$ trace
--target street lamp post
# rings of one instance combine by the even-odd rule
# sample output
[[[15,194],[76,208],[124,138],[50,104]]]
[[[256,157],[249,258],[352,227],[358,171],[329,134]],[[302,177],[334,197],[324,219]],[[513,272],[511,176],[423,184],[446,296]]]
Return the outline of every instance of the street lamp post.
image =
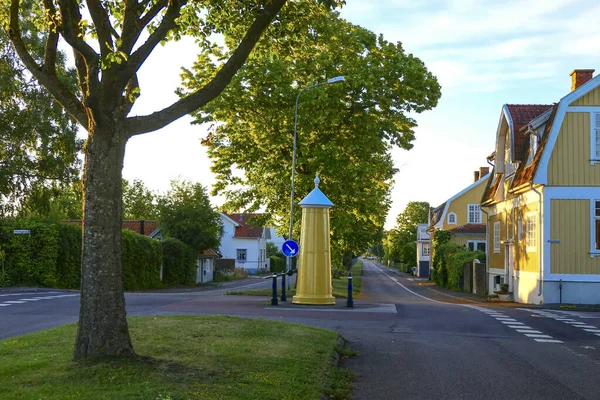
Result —
[[[293,148],[292,170],[291,179],[291,198],[290,215],[289,238],[291,240],[293,236],[294,200],[295,178],[295,173],[297,145],[297,132],[298,112],[300,95],[304,92],[308,90],[316,87],[345,81],[344,76],[337,76],[327,80],[327,81],[311,85],[301,90],[296,97],[295,110],[294,125]],[[288,272],[291,271],[291,257],[287,257],[287,268]],[[282,289],[282,301],[286,301],[285,291]],[[285,286],[285,274],[283,274],[283,280],[282,285]],[[290,287],[291,275],[288,284],[288,290]]]

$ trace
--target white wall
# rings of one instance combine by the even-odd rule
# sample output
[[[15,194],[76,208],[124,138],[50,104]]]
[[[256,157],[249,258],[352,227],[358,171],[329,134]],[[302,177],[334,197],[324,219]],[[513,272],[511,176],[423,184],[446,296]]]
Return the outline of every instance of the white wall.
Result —
[[[266,265],[266,240],[263,238],[234,238],[235,231],[235,227],[230,220],[222,217],[223,229],[223,235],[221,239],[221,244],[220,251],[223,257],[236,260],[235,268],[244,268],[250,272],[255,272],[259,269],[269,268]],[[246,262],[237,261],[237,249],[246,249]]]

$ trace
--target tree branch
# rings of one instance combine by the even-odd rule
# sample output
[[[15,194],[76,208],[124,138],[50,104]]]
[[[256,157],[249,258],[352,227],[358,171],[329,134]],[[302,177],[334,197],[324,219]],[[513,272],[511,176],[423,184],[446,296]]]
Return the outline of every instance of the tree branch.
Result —
[[[55,8],[52,0],[44,0],[43,3],[47,16],[47,21],[49,28],[48,36],[45,44],[44,61],[42,69],[45,73],[55,73],[58,39],[59,39],[58,32],[58,22]]]
[[[272,0],[271,4],[260,13],[252,24],[245,36],[228,60],[222,67],[212,80],[199,90],[181,99],[172,105],[162,110],[146,116],[140,116],[128,118],[128,131],[133,135],[150,132],[161,128],[181,117],[200,108],[218,96],[229,83],[235,74],[243,65],[264,32],[280,10],[286,4],[287,0]]]
[[[137,49],[129,58],[120,73],[114,85],[113,93],[121,93],[129,80],[138,70],[155,48],[166,36],[169,31],[175,27],[175,20],[179,17],[181,7],[187,3],[187,0],[172,0],[168,7],[165,15],[159,26],[149,37],[144,44]],[[158,2],[149,12],[154,12],[158,13],[162,7],[158,8],[156,6],[165,0]],[[141,31],[145,26],[143,23],[137,26],[136,32],[138,36]],[[133,46],[134,42],[129,43],[128,37],[128,45]],[[145,21],[147,14],[141,19]],[[123,41],[127,40],[123,36]]]
[[[108,14],[103,5],[97,0],[86,0],[86,1],[90,15],[95,26],[99,44],[101,57],[104,57],[113,50],[112,31],[114,30],[110,22]]]
[[[122,36],[123,41],[122,50],[127,54],[129,54],[146,26],[155,18],[162,9],[168,5],[168,0],[158,0],[145,15],[138,19],[139,14],[141,14],[141,10],[145,9],[146,4],[140,4],[142,7],[138,13],[138,9],[133,9],[134,15],[127,11],[131,8],[126,5],[123,31]]]
[[[54,69],[49,72],[42,69],[28,51],[22,38],[20,30],[18,17],[20,0],[11,0],[9,29],[7,34],[22,62],[41,85],[45,87],[48,91],[65,109],[70,114],[84,127],[87,128],[87,115],[83,106],[76,96],[65,87],[57,77]],[[51,59],[51,54],[48,55]],[[47,44],[46,47],[51,46]]]

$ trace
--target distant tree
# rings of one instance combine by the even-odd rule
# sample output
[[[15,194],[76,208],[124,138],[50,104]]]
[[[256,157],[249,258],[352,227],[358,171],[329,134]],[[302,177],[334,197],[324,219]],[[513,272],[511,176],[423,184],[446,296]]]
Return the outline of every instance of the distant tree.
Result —
[[[220,215],[211,204],[206,189],[199,183],[193,184],[189,181],[179,181],[173,180],[169,192],[159,200],[159,221],[161,232],[166,236],[178,239],[192,248],[198,255],[206,250],[219,247],[222,229]]]
[[[388,232],[386,248],[386,253],[388,257],[396,257],[389,260],[403,260],[406,262],[412,262],[412,256],[402,249],[408,244],[416,247],[416,232],[418,223],[427,223],[431,208],[427,202],[410,201],[407,205],[403,212],[398,215],[396,219],[396,224],[395,228]],[[410,257],[410,260],[404,258],[404,254]],[[416,263],[416,254],[414,263]]]
[[[335,75],[345,75],[346,83],[307,90],[299,101],[295,195],[298,201],[313,189],[313,179],[318,171],[322,177],[321,189],[335,205],[330,211],[332,263],[340,268],[350,260],[352,253],[363,253],[373,244],[375,235],[382,229],[390,204],[390,191],[395,170],[390,154],[393,145],[407,150],[412,147],[416,122],[411,115],[433,108],[440,97],[440,85],[420,59],[404,52],[401,44],[388,42],[383,37],[342,19],[337,12],[320,7],[314,1],[300,0],[289,3],[285,19],[268,29],[275,32],[293,30],[295,34],[277,37],[276,41],[269,35],[259,42],[257,49],[219,97],[195,114],[197,123],[213,122],[213,128],[203,141],[213,162],[212,170],[218,178],[212,193],[226,196],[226,208],[256,210],[263,206],[273,218],[284,218],[290,211],[291,173],[295,104],[298,93],[311,84],[324,82]],[[186,72],[182,94],[197,90],[202,84],[204,77],[213,75],[218,67],[205,60],[222,58],[222,48],[216,47],[202,56],[191,70]],[[294,238],[300,234],[301,208],[296,207]]]
[[[158,214],[157,195],[151,191],[145,186],[144,182],[135,178],[131,184],[127,180],[123,179],[123,219],[140,219],[153,220],[158,218]]]
[[[20,202],[17,213],[21,217],[39,217],[59,220],[70,219],[82,220],[82,198],[81,181],[75,180],[68,187],[60,183],[50,186],[46,183],[33,183]]]
[[[83,142],[76,138],[77,128],[76,121],[63,110],[59,103],[34,80],[21,63],[5,33],[0,30],[0,216],[21,213],[45,216],[50,212],[50,201],[61,192],[67,190],[70,184],[79,177],[81,164],[77,156]],[[31,35],[25,39],[33,50],[35,57],[43,57],[43,37]],[[73,88],[76,79],[73,71],[65,71],[66,82]],[[64,65],[65,58],[63,53],[57,52],[57,64]]]

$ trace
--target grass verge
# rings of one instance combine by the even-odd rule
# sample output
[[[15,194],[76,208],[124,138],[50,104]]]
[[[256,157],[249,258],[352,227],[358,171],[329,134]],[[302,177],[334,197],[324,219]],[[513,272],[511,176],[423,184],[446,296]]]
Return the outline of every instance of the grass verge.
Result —
[[[136,352],[142,356],[128,359],[116,358],[106,362],[86,363],[71,361],[76,325],[71,325],[6,340],[0,342],[0,399],[140,399],[149,400],[204,399],[318,399],[326,390],[333,399],[345,399],[351,397],[353,374],[333,366],[333,357],[338,349],[337,334],[327,330],[275,321],[229,317],[204,317],[183,316],[179,317],[129,317],[130,332]]]
[[[350,270],[353,276],[353,297],[356,298],[362,292],[362,274],[363,264],[361,260],[357,260]],[[347,298],[348,288],[348,282],[347,275],[339,278],[332,278],[332,293],[335,298]],[[266,289],[244,290],[234,290],[226,292],[227,295],[238,295],[261,296],[272,297],[272,288],[268,288]],[[293,296],[296,292],[294,287],[289,290],[286,290],[286,296]],[[277,292],[279,297],[281,294],[281,280],[278,278]]]

